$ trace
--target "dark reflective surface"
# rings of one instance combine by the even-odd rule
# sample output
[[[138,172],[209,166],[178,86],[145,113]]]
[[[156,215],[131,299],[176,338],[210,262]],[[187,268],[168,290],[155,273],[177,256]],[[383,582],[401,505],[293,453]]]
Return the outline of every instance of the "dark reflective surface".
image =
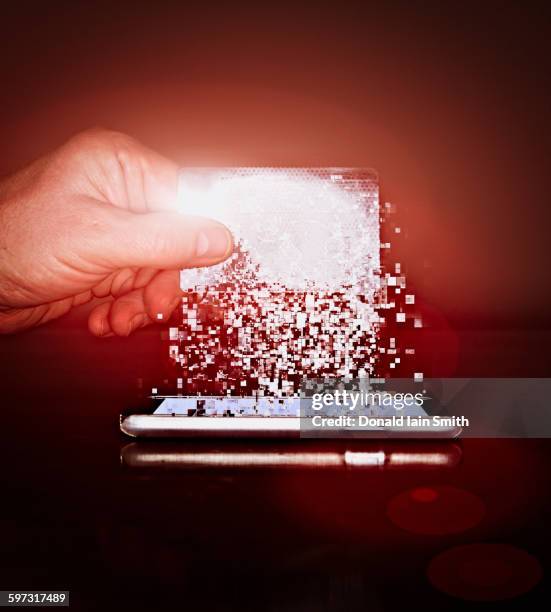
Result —
[[[118,435],[118,410],[134,401],[136,377],[162,377],[163,349],[154,330],[128,339],[103,342],[88,337],[83,330],[66,326],[2,340],[3,403],[0,528],[2,589],[71,589],[72,609],[313,610],[392,610],[412,606],[429,610],[460,609],[501,599],[500,609],[529,609],[547,590],[548,556],[545,539],[549,532],[543,516],[549,509],[551,447],[546,440],[467,440],[456,442],[343,444],[326,442],[139,444]],[[459,547],[500,543],[509,552],[496,558],[494,549]]]

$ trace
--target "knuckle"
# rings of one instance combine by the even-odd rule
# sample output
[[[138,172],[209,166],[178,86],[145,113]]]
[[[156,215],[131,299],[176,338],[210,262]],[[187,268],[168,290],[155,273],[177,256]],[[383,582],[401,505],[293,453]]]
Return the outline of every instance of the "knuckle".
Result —
[[[173,238],[166,231],[161,228],[156,228],[151,231],[149,245],[149,247],[153,253],[157,254],[162,255],[169,253],[173,250],[174,242]]]
[[[69,143],[73,143],[82,146],[92,146],[109,138],[111,133],[111,131],[105,128],[97,126],[98,127],[92,127],[80,132],[72,137],[69,141]]]
[[[194,249],[194,243],[186,236],[177,231],[175,227],[170,227],[166,224],[159,223],[156,227],[152,227],[150,234],[149,247],[154,254],[164,260],[177,260],[182,265],[191,260]]]
[[[125,175],[127,175],[133,170],[136,165],[136,157],[128,147],[124,144],[119,144],[116,149],[115,154],[116,160]]]
[[[75,149],[80,150],[95,150],[105,148],[117,151],[120,149],[126,149],[131,150],[135,145],[136,141],[131,137],[121,132],[103,127],[92,127],[78,133],[71,138],[66,144],[67,148],[71,150]]]

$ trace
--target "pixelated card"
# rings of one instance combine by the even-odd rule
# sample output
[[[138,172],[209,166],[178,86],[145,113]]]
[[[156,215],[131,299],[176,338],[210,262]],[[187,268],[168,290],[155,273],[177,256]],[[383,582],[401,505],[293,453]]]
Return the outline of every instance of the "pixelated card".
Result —
[[[378,179],[375,171],[367,169],[331,168],[224,168],[220,169],[190,169],[181,171],[179,192],[183,211],[216,219],[230,227],[238,247],[229,261],[214,267],[181,271],[181,287],[186,291],[228,282],[265,285],[274,290],[278,288],[301,291],[310,289],[332,291],[350,287],[369,294],[376,288],[380,258]]]
[[[224,168],[220,169],[189,169],[182,171],[180,179],[181,209],[187,213],[213,218],[227,225],[234,235],[236,249],[227,261],[213,267],[181,271],[181,287],[184,292],[182,325],[173,331],[172,357],[183,367],[178,389],[191,393],[219,393],[234,395],[296,395],[304,378],[326,376],[362,377],[371,373],[375,362],[376,322],[375,298],[380,288],[380,221],[377,173],[369,169],[331,168]]]

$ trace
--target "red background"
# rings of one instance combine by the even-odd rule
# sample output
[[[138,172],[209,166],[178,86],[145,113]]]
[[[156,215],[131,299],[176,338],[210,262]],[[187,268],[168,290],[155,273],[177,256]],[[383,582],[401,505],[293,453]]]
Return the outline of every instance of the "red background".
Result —
[[[532,367],[522,374],[541,374],[547,348],[539,333],[550,326],[551,285],[548,281],[548,234],[551,218],[549,175],[551,30],[549,16],[535,3],[407,3],[194,3],[19,3],[4,8],[1,23],[2,57],[0,63],[0,174],[12,171],[55,146],[75,132],[95,124],[125,131],[184,164],[265,165],[334,165],[373,166],[380,172],[382,197],[398,204],[399,222],[408,238],[394,250],[421,302],[437,313],[437,328],[526,330],[503,357],[502,341],[481,358],[475,339],[467,347],[479,362],[467,374],[520,373],[509,367],[488,368],[489,363],[530,361]],[[71,323],[68,319],[49,325],[60,330]]]

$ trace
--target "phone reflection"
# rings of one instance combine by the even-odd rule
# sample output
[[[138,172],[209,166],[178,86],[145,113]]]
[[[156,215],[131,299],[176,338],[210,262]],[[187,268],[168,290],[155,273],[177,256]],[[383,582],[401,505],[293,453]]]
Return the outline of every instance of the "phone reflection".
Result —
[[[120,456],[121,464],[128,469],[150,468],[163,471],[201,469],[241,469],[245,470],[264,469],[291,470],[369,470],[448,469],[456,466],[461,462],[462,452],[458,442],[409,442],[400,444],[394,443],[375,442],[350,444],[335,443],[313,444],[308,442],[289,444],[248,444],[227,442],[222,444],[208,443],[157,443],[156,442],[131,442],[121,448]]]

